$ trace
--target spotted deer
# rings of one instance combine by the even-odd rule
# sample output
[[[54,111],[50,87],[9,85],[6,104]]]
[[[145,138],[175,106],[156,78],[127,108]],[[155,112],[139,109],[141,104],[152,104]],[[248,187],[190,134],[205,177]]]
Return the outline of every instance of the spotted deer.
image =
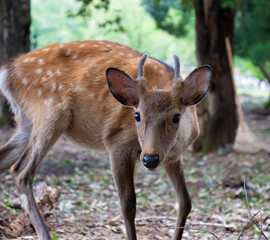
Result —
[[[199,136],[199,129],[196,111],[194,105],[200,102],[207,93],[211,76],[211,70],[209,66],[203,66],[195,69],[184,81],[180,75],[180,65],[178,57],[174,55],[175,65],[174,69],[162,62],[123,45],[107,41],[98,41],[92,40],[67,43],[56,43],[17,57],[8,61],[2,65],[0,72],[0,88],[9,102],[17,124],[16,132],[9,142],[0,149],[0,174],[11,168],[11,172],[20,196],[22,205],[29,215],[37,233],[39,239],[46,240],[51,238],[35,202],[32,185],[37,168],[46,154],[61,135],[84,147],[108,152],[114,180],[118,193],[128,239],[136,240],[136,233],[134,220],[136,211],[136,198],[134,188],[134,164],[139,160],[143,167],[151,171],[155,170],[160,166],[164,167],[176,191],[179,204],[179,211],[173,239],[181,239],[186,220],[191,208],[191,203],[185,182],[182,164],[182,153]]]

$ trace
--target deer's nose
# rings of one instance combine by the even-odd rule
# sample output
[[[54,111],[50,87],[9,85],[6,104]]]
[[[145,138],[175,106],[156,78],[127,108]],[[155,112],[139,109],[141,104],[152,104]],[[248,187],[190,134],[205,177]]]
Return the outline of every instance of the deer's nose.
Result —
[[[143,158],[143,165],[147,168],[152,169],[157,167],[159,163],[159,156],[157,155],[149,155],[145,154]]]

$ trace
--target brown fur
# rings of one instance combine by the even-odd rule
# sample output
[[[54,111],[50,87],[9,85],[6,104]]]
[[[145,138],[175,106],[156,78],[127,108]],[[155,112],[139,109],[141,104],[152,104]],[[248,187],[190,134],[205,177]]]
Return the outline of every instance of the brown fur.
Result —
[[[24,206],[28,212],[40,239],[46,240],[51,238],[39,212],[33,196],[32,184],[36,169],[46,154],[58,138],[63,134],[72,141],[85,147],[109,152],[113,175],[118,192],[122,211],[127,231],[128,239],[136,239],[134,220],[136,211],[136,199],[133,181],[134,166],[137,160],[143,161],[144,154],[158,154],[160,159],[159,166],[164,166],[176,190],[180,207],[174,239],[181,239],[182,233],[186,218],[191,208],[190,200],[185,184],[181,161],[183,151],[198,137],[199,130],[195,106],[183,106],[182,95],[185,102],[192,102],[184,87],[185,82],[172,83],[174,78],[173,69],[162,63],[152,58],[148,58],[144,65],[144,76],[133,82],[137,75],[139,62],[142,54],[128,47],[119,44],[106,41],[81,41],[64,44],[56,43],[51,45],[20,56],[2,66],[0,73],[0,80],[3,84],[2,90],[13,105],[18,125],[17,133],[7,144],[0,149],[0,174],[12,166],[11,171]],[[126,102],[130,96],[126,93],[128,85],[116,83],[108,86],[105,73],[108,67],[119,69],[126,73],[126,81],[132,83],[134,98]],[[115,95],[120,94],[117,99],[124,99],[122,103],[128,104],[141,114],[142,122],[138,124],[134,122],[134,110],[121,105],[110,92]],[[207,83],[199,84],[192,82],[195,78],[201,77],[205,81],[209,81],[197,70],[188,80],[200,90]],[[181,114],[180,124],[173,124],[172,120],[175,114]],[[201,93],[192,87],[192,94],[198,97]],[[111,78],[119,78],[117,73]],[[119,88],[116,93],[115,86]]]

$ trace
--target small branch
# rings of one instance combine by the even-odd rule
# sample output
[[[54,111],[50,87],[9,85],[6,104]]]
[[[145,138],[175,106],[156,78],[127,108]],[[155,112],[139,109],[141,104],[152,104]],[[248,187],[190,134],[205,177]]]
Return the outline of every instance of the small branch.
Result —
[[[262,230],[261,232],[263,222],[262,219],[262,213],[260,211],[260,220],[261,226],[260,224],[261,228],[260,231],[259,240],[261,240],[262,232]]]
[[[264,65],[262,64],[260,64],[259,67],[262,72],[267,80],[268,80],[269,85],[270,83],[270,72],[269,74],[267,70],[266,70]]]
[[[179,227],[179,228],[187,230],[190,229],[198,231],[200,231],[209,233],[215,237],[216,239],[221,240],[219,237],[212,232],[208,230],[204,229],[199,229],[191,227]]]
[[[244,227],[242,231],[240,233],[238,237],[238,240],[240,240],[240,236],[241,237],[243,233],[246,229],[249,224],[254,221],[255,220],[253,220],[255,216],[259,213],[261,212],[259,210],[258,212],[254,214],[248,222]]]
[[[260,235],[261,233],[265,238],[267,240],[268,240],[268,239],[264,233],[260,225],[253,219],[255,215],[252,218],[252,215],[250,209],[248,198],[246,186],[246,182],[244,178],[244,185],[245,197],[248,210],[251,220],[249,221],[252,221],[257,227],[260,231]],[[259,211],[255,214],[257,215],[260,211]]]
[[[189,225],[198,226],[208,226],[213,227],[228,228],[232,228],[236,227],[234,225],[230,225],[219,223],[200,222],[188,222]],[[152,217],[146,217],[136,218],[136,222],[139,221],[152,219],[159,220],[167,220],[176,221],[177,219],[176,217],[172,217],[158,216],[154,216]]]

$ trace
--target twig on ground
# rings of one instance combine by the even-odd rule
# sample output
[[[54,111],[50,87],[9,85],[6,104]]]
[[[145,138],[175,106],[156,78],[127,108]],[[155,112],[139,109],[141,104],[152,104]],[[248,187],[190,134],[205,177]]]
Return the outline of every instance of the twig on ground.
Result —
[[[263,219],[262,221],[262,214],[260,211],[260,224],[262,230]],[[262,232],[263,231],[260,231],[259,240],[261,240]]]
[[[206,232],[209,233],[215,237],[216,239],[221,240],[217,235],[210,231],[205,229],[199,229],[187,226],[188,227],[180,227],[178,228],[182,228],[187,230],[190,229],[198,231]]]
[[[253,217],[252,216],[249,203],[247,192],[246,186],[246,182],[244,178],[244,186],[245,196],[247,207],[251,220],[256,226],[260,231],[260,236],[262,235],[264,236],[266,240],[268,240],[268,239],[264,233],[262,229],[262,225],[261,227],[254,219],[255,214]],[[259,210],[256,214],[256,215],[260,212]],[[261,222],[262,224],[262,219]]]
[[[208,226],[212,227],[229,228],[235,228],[235,226],[233,225],[224,224],[220,223],[202,222],[196,222],[192,221],[194,222],[188,222],[189,225],[193,225]],[[167,220],[176,221],[177,219],[178,218],[174,217],[158,216],[154,216],[150,217],[146,217],[136,218],[136,222],[139,221],[152,219],[157,220]]]
[[[259,213],[261,212],[259,211],[257,212],[252,216],[251,217],[251,218],[248,222],[243,228],[238,237],[238,240],[240,240],[240,238],[245,230],[246,230],[248,225],[252,222],[255,220],[253,220],[255,216]]]

